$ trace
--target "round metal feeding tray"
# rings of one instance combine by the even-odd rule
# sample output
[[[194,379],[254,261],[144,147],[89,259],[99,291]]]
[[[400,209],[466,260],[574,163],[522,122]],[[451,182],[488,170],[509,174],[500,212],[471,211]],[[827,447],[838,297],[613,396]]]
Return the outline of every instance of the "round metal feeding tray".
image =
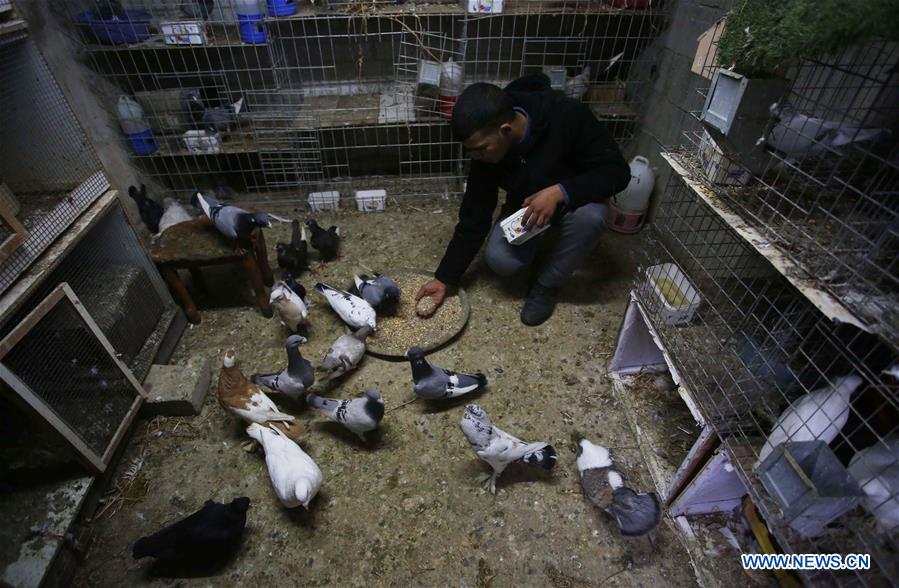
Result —
[[[395,315],[379,315],[377,321],[378,331],[367,339],[367,351],[373,355],[385,358],[402,359],[410,346],[419,346],[427,353],[448,343],[462,331],[468,320],[470,312],[470,306],[466,292],[460,288],[456,294],[446,297],[442,306],[430,317],[425,319],[417,316],[415,308],[415,296],[422,284],[434,277],[432,273],[415,269],[403,269],[393,272],[384,272],[397,281],[402,293],[401,298]]]

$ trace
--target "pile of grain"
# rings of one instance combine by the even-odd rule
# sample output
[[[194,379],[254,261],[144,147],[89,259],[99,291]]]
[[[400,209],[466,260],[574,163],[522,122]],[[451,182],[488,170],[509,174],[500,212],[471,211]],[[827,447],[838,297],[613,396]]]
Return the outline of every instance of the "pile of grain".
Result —
[[[402,356],[410,346],[418,346],[427,351],[444,343],[461,331],[467,320],[467,312],[459,296],[448,296],[442,305],[430,318],[421,318],[416,313],[415,296],[422,285],[432,278],[425,274],[407,272],[391,274],[401,289],[402,294],[395,316],[379,315],[377,320],[378,332],[368,338],[368,350],[383,355]]]

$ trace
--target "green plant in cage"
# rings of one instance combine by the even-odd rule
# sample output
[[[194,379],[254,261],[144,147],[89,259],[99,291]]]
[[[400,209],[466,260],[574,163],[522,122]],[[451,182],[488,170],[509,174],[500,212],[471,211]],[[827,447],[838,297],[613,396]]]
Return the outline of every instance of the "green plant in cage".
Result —
[[[774,70],[792,60],[817,57],[832,53],[860,43],[876,39],[899,40],[899,0],[740,0],[727,16],[727,25],[719,40],[718,57],[722,67],[732,67],[745,75],[755,75],[761,72]]]

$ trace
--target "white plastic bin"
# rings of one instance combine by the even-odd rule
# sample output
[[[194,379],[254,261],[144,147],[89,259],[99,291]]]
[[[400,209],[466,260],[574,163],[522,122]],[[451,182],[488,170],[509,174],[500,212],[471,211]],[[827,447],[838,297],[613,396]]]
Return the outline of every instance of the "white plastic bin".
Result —
[[[656,299],[662,312],[662,319],[665,324],[676,325],[689,323],[692,319],[701,302],[700,296],[679,267],[673,263],[666,263],[646,268],[648,294]]]
[[[164,43],[171,45],[202,45],[206,44],[205,24],[200,21],[182,21],[180,22],[164,22],[160,23],[160,29],[164,37]]]
[[[315,212],[319,212],[327,210],[338,210],[339,208],[340,195],[338,191],[327,191],[323,192],[313,192],[308,195],[308,202],[312,211]]]
[[[205,154],[218,153],[221,149],[221,142],[217,133],[211,133],[205,130],[189,130],[184,133],[183,138],[185,146],[190,153]]]
[[[358,211],[368,212],[377,211],[383,211],[386,206],[386,190],[382,189],[374,190],[360,190],[355,192],[355,198]]]

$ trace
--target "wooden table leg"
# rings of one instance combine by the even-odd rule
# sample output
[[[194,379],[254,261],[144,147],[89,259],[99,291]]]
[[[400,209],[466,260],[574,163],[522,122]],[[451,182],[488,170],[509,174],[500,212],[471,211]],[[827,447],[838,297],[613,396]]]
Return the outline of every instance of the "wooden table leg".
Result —
[[[269,303],[269,298],[264,285],[262,275],[259,268],[256,256],[252,253],[248,253],[241,258],[241,264],[250,282],[256,296],[257,304],[264,317],[269,318],[274,315]]]
[[[188,319],[193,324],[199,324],[201,321],[201,316],[188,291],[175,268],[164,265],[159,266],[160,273],[179,301]]]
[[[273,273],[268,261],[266,245],[263,230],[259,229],[254,236],[253,241],[254,252],[263,281],[265,285],[271,287],[274,283],[274,278]]]
[[[204,295],[208,295],[208,291],[206,283],[202,273],[198,267],[191,267],[188,268],[192,278],[194,284],[198,291]]]

